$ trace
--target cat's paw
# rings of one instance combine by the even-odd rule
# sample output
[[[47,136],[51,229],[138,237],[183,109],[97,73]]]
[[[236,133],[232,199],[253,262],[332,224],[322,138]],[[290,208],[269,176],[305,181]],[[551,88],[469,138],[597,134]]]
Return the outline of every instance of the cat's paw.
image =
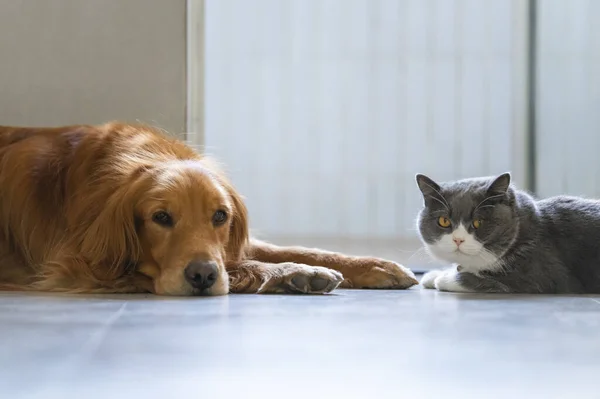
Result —
[[[434,282],[434,286],[438,291],[453,292],[472,292],[459,283],[458,277],[458,272],[456,268],[452,268],[443,271],[435,278]]]
[[[413,272],[409,269],[397,263],[377,258],[357,258],[351,265],[351,267],[344,270],[345,281],[340,285],[343,288],[384,289],[407,289],[414,285],[419,284]]]
[[[429,289],[436,289],[435,284],[435,282],[436,278],[440,276],[443,272],[443,270],[433,270],[424,274],[420,282],[420,283],[424,288]]]
[[[276,265],[281,269],[277,273],[273,275],[261,285],[257,293],[292,293],[321,294],[330,292],[337,288],[343,280],[343,275],[337,271],[323,267],[314,266],[292,263],[284,263]]]

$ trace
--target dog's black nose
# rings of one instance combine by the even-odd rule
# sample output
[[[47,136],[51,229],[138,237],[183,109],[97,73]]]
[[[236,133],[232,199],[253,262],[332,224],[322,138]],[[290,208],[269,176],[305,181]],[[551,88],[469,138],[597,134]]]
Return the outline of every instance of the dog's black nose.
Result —
[[[210,288],[216,282],[218,275],[218,268],[216,262],[212,261],[192,261],[186,268],[184,272],[186,280],[195,288],[202,289]]]

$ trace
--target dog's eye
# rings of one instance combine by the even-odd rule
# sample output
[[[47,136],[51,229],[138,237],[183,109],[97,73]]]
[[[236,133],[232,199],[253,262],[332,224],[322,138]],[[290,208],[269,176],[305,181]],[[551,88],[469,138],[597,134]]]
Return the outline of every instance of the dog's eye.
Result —
[[[153,222],[154,222],[162,226],[169,227],[173,226],[173,220],[170,214],[164,211],[158,211],[153,214],[152,217]]]
[[[227,220],[227,214],[225,211],[221,210],[217,210],[213,215],[212,220],[213,225],[215,226],[219,226],[224,224]]]

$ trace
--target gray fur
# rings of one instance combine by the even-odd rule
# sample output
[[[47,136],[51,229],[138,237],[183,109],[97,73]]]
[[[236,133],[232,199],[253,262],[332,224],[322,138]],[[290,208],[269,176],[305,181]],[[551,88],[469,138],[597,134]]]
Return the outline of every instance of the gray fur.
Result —
[[[447,232],[437,224],[438,217],[448,215],[454,226],[463,221],[463,226],[470,226],[469,232],[473,232],[477,241],[499,258],[502,269],[480,271],[479,273],[463,272],[459,266],[456,280],[461,286],[477,292],[544,293],[600,293],[600,201],[566,196],[560,196],[538,200],[511,185],[509,173],[497,177],[484,177],[437,184],[425,176],[417,174],[417,182],[424,198],[424,207],[418,216],[418,228],[424,244],[432,244]],[[480,228],[475,230],[471,224],[474,216],[483,220]]]

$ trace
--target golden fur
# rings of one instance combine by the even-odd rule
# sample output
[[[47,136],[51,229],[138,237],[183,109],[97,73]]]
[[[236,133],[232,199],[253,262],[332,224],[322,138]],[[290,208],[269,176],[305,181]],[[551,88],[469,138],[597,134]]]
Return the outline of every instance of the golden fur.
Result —
[[[168,295],[218,295],[233,292],[329,292],[337,286],[379,288],[406,288],[417,283],[410,271],[392,262],[374,258],[349,257],[339,254],[303,248],[282,248],[249,239],[246,208],[240,196],[215,164],[181,142],[147,126],[111,123],[99,126],[71,126],[55,128],[26,128],[0,127],[0,289],[75,292],[149,292]],[[218,272],[216,283],[203,291],[191,286],[184,277],[185,267],[197,260],[216,262]],[[160,211],[167,211],[174,221],[168,228],[152,219]],[[222,211],[228,216],[223,224],[214,224],[215,211]]]

